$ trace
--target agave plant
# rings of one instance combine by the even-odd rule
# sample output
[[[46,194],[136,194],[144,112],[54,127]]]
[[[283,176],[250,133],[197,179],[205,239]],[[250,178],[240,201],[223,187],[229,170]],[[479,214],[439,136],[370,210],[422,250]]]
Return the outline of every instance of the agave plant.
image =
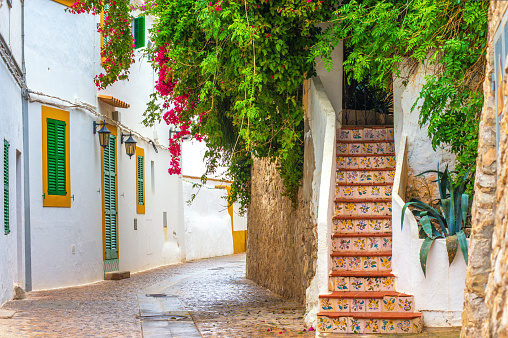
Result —
[[[416,176],[420,176],[429,173],[437,173],[437,180],[432,182],[437,182],[440,196],[437,209],[417,199],[412,199],[404,205],[402,210],[401,229],[403,225],[406,209],[411,205],[413,214],[417,219],[419,224],[419,228],[423,230],[425,239],[420,249],[420,263],[425,276],[427,259],[431,246],[435,239],[440,238],[445,238],[449,262],[450,265],[455,258],[459,245],[466,263],[468,265],[468,252],[466,236],[463,230],[469,207],[469,197],[465,192],[469,174],[469,170],[465,175],[458,180],[458,184],[452,182],[449,169],[447,165],[444,172],[439,170],[439,165],[437,170],[432,170],[426,171]]]

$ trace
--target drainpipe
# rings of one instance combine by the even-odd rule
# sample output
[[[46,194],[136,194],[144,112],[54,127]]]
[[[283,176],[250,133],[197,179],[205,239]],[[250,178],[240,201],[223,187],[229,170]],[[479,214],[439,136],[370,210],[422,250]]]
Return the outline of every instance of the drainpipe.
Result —
[[[25,227],[24,235],[25,243],[24,247],[25,251],[25,291],[32,291],[32,281],[31,258],[31,234],[30,211],[30,205],[29,158],[29,135],[28,112],[28,94],[26,77],[25,58],[25,52],[24,13],[24,0],[21,0],[21,32],[22,70],[24,86],[22,89],[22,112],[23,134],[23,154],[24,186],[24,213]]]

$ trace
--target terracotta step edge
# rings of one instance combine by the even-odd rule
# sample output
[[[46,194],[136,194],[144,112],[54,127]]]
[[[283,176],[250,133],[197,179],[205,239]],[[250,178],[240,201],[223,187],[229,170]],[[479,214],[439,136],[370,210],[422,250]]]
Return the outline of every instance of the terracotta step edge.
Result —
[[[390,251],[378,251],[374,252],[360,251],[351,251],[349,252],[331,252],[330,255],[332,257],[357,257],[355,256],[364,257],[375,257],[388,256],[392,256],[392,252]]]
[[[337,232],[332,235],[333,238],[342,238],[347,237],[345,238],[354,237],[391,237],[393,233],[385,233],[381,232],[375,233],[370,232],[362,233],[341,233]]]

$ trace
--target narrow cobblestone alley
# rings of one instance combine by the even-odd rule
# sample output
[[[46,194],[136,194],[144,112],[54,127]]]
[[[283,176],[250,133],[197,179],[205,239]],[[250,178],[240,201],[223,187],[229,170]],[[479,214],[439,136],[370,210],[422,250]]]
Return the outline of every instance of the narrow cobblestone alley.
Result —
[[[314,337],[314,332],[305,331],[303,320],[304,307],[283,299],[250,281],[245,278],[245,253],[167,266],[132,275],[130,279],[118,281],[104,281],[84,286],[28,293],[26,300],[8,302],[2,309],[15,310],[16,314],[10,319],[0,319],[0,337],[142,337],[142,327],[147,327],[143,337],[153,336],[151,328],[140,316],[140,310],[137,298],[143,292],[156,293],[163,292],[167,295],[176,295],[192,317],[203,337],[267,337],[271,336],[288,337]],[[166,337],[191,337],[167,332]]]

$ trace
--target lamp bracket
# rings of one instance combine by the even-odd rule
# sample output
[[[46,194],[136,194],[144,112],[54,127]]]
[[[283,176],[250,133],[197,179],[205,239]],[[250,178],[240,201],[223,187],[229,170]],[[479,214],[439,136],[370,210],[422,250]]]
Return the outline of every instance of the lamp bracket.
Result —
[[[158,149],[157,149],[155,144],[153,140],[149,140],[149,141],[152,145],[156,153],[158,153]]]
[[[97,127],[102,127],[106,125],[105,121],[97,123],[96,121],[93,121],[93,133],[96,134],[97,132]]]

